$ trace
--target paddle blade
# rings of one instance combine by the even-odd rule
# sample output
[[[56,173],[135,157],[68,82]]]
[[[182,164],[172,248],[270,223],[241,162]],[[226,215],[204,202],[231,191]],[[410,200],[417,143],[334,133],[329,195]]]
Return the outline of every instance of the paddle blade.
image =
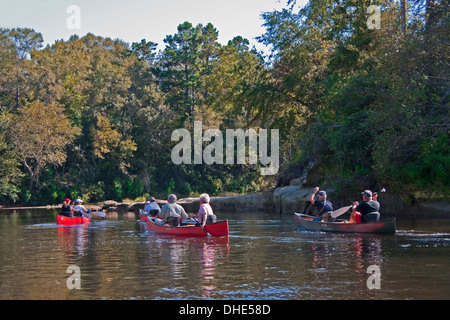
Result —
[[[349,210],[352,206],[352,205],[344,207],[343,207],[332,212],[331,215],[332,218],[335,218],[343,214]]]
[[[91,214],[87,213],[82,213],[82,216],[87,217],[85,218],[91,219]]]
[[[106,213],[104,212],[98,211],[96,212],[91,212],[91,214],[104,218],[106,217]]]

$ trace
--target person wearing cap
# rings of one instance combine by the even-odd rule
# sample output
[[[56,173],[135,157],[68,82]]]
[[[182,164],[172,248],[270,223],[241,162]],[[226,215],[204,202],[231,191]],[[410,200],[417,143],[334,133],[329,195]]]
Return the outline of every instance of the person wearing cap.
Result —
[[[83,201],[80,199],[76,199],[75,202],[75,204],[73,208],[77,210],[83,215],[87,215],[89,214],[91,210],[86,210],[86,208],[82,205]]]
[[[79,210],[76,209],[70,205],[71,201],[71,199],[70,198],[66,198],[62,206],[61,211],[59,214],[65,216],[70,217],[74,216],[72,214],[73,212],[76,216],[77,211],[79,214]],[[81,213],[80,214],[81,216]]]
[[[313,195],[312,193],[309,201],[318,209],[317,218],[313,220],[315,221],[319,221],[321,220],[327,222],[330,220],[330,214],[333,210],[333,207],[331,202],[327,200],[327,195],[325,191],[319,191],[319,187],[315,187]],[[319,199],[320,200],[314,200],[315,198],[316,193],[318,193]]]
[[[152,216],[155,216],[159,214],[161,210],[159,206],[156,202],[156,199],[153,197],[151,197],[146,204],[144,211]]]
[[[362,215],[362,219],[364,223],[371,222],[377,222],[380,218],[380,214],[379,212],[380,208],[380,204],[376,199],[377,193],[374,194],[375,200],[373,199],[373,195],[370,190],[366,190],[361,193],[363,198],[363,202],[354,202],[352,208],[352,212],[358,212]]]

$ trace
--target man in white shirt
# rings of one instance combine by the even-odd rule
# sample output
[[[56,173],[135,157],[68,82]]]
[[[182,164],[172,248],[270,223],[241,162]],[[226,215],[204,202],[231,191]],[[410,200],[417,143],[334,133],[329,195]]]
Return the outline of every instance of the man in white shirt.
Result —
[[[148,200],[151,201],[147,203],[144,209],[144,211],[152,216],[155,216],[160,213],[161,210],[159,206],[155,201],[155,199],[156,198],[152,197]]]
[[[86,216],[90,218],[90,211],[92,210],[86,210],[84,206],[82,205],[83,201],[80,199],[76,199],[75,202],[75,204],[73,208],[78,210],[84,216]]]

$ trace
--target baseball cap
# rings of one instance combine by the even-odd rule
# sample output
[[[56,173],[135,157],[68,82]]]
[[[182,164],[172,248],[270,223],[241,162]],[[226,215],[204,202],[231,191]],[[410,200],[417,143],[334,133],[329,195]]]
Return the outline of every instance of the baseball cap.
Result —
[[[67,198],[63,201],[65,202],[69,202],[70,204],[71,200],[70,198]]]
[[[361,193],[363,195],[367,197],[372,197],[372,192],[369,190],[365,190],[365,191]]]
[[[320,197],[326,197],[327,195],[325,191],[319,191],[318,194]]]

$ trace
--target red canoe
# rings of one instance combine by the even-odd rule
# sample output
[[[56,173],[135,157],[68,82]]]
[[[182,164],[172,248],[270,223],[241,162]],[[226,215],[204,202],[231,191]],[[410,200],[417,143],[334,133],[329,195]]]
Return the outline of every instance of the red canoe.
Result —
[[[147,226],[150,231],[160,234],[171,235],[186,236],[201,237],[205,237],[209,235],[219,237],[224,236],[228,236],[229,232],[228,222],[227,220],[221,221],[211,224],[205,225],[205,231],[202,227],[193,225],[184,225],[176,227],[172,227],[167,225],[160,225],[154,222],[159,219],[151,218],[141,210],[140,211],[140,221],[145,222]]]
[[[90,222],[90,219],[84,216],[82,217],[69,217],[61,215],[57,215],[57,224],[64,225],[72,225],[85,224]]]

